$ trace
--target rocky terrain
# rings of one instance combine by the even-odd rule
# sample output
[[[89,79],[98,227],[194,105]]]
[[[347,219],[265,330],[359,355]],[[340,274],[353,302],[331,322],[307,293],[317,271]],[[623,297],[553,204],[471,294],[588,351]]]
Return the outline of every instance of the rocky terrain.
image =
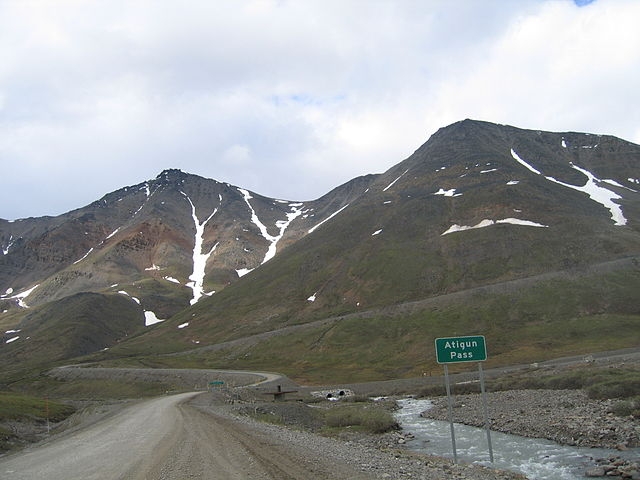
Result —
[[[528,437],[545,438],[561,444],[586,447],[615,448],[621,450],[640,447],[640,419],[633,416],[617,416],[613,411],[615,400],[599,400],[589,399],[584,391],[576,390],[515,390],[509,391],[488,393],[488,414],[492,429],[506,433]],[[590,477],[616,477],[640,479],[640,463],[623,460],[616,456],[607,458],[597,459],[597,466],[585,472]],[[484,413],[480,394],[455,396],[453,414],[455,422],[476,426],[484,426]],[[434,399],[434,407],[422,413],[425,418],[448,420],[448,409],[446,396]]]
[[[217,415],[224,415],[279,443],[289,444],[291,454],[302,455],[308,463],[315,458],[329,459],[337,465],[347,464],[367,478],[398,480],[416,478],[431,480],[446,478],[465,480],[522,480],[527,478],[520,474],[477,465],[465,464],[455,464],[449,459],[428,455],[417,454],[403,448],[402,442],[397,442],[403,435],[398,433],[375,435],[353,433],[346,433],[333,437],[322,436],[309,430],[306,415],[300,413],[299,402],[268,402],[251,400],[251,395],[244,392],[241,400],[235,399],[239,403],[230,404],[227,396],[221,393],[216,394],[202,395],[193,400],[192,404],[204,411],[209,411]],[[248,403],[252,410],[276,410],[286,418],[287,426],[258,422],[246,414]]]
[[[245,391],[234,399],[233,406],[226,407],[227,413],[242,422],[254,422],[250,414],[264,414],[279,418],[283,425],[262,424],[260,428],[279,438],[286,438],[298,445],[315,445],[309,448],[321,449],[323,456],[338,455],[340,459],[357,467],[363,472],[375,474],[375,478],[400,478],[517,479],[527,478],[519,474],[474,465],[454,464],[450,459],[412,452],[404,446],[412,437],[411,432],[397,431],[374,435],[346,430],[331,438],[319,437],[314,433],[318,427],[310,413],[311,408],[300,401],[273,402]],[[515,390],[489,394],[489,414],[494,430],[527,437],[544,437],[562,444],[608,448],[628,449],[640,447],[640,423],[637,418],[617,416],[611,411],[614,401],[589,399],[584,392],[577,390]],[[591,478],[599,476],[640,479],[640,466],[635,462],[614,456],[594,459],[594,466],[584,473]],[[454,414],[455,422],[478,426],[484,425],[480,394],[456,396]],[[447,397],[435,397],[433,408],[423,413],[424,417],[447,420]],[[220,404],[201,396],[197,402],[219,412]]]
[[[632,416],[622,417],[615,415],[613,411],[614,400],[597,400],[589,399],[584,391],[576,390],[518,390],[488,393],[488,413],[492,429],[506,433],[529,437],[545,438],[564,445],[622,449],[640,446],[640,420]],[[456,395],[453,412],[455,422],[476,426],[484,426],[484,416],[480,394]],[[434,408],[423,412],[423,417],[447,421],[447,397],[434,398]]]

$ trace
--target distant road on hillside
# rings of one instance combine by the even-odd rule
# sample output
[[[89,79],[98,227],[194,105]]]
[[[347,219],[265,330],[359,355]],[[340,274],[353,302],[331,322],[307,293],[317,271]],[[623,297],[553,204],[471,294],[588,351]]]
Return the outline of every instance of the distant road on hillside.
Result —
[[[230,370],[198,369],[142,368],[132,368],[120,367],[116,368],[94,367],[89,364],[71,365],[56,368],[50,371],[49,375],[56,379],[68,381],[85,379],[100,380],[110,380],[126,382],[163,382],[172,384],[183,390],[206,390],[209,383],[213,381],[223,381],[226,385],[231,387],[253,385],[258,385],[275,381],[281,378],[280,374],[269,372],[254,372]]]

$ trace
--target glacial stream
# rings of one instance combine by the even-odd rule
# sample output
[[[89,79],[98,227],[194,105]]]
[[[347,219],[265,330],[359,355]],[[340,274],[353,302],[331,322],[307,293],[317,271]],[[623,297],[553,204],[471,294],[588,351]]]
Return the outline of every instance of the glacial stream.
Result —
[[[638,449],[622,452],[614,450],[563,446],[547,440],[528,438],[491,431],[494,460],[493,467],[525,474],[531,480],[573,480],[586,478],[584,474],[586,470],[594,466],[594,459],[607,458],[612,455],[630,459],[639,454]],[[418,452],[453,458],[450,426],[448,422],[426,419],[419,415],[431,406],[430,400],[405,399],[398,402],[401,408],[394,414],[405,432],[414,434],[416,438],[407,442],[407,447]],[[471,427],[455,423],[455,432],[457,456],[459,463],[475,463],[491,466],[485,428]]]

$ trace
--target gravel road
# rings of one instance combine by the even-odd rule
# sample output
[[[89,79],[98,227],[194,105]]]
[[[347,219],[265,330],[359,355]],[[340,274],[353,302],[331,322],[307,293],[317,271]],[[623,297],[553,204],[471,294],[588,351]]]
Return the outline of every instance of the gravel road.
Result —
[[[83,479],[88,480],[112,478],[145,478],[132,475],[134,471],[143,471],[161,451],[157,449],[159,443],[166,442],[179,420],[179,410],[175,407],[181,402],[194,397],[193,392],[167,397],[162,397],[134,404],[99,422],[50,442],[29,448],[17,454],[0,459],[0,477],[9,480],[30,480],[37,479],[62,480]]]
[[[180,480],[187,478],[262,479],[323,479],[332,474],[354,479],[369,478],[351,467],[320,458],[312,452],[302,456],[292,455],[291,446],[268,437],[228,417],[208,413],[187,402],[199,393],[188,393],[152,399],[131,406],[101,421],[44,445],[33,447],[15,455],[0,460],[0,477],[9,480],[45,478],[49,480],[137,479]]]
[[[259,422],[238,414],[236,407],[229,404],[235,398],[221,392],[192,392],[140,401],[124,408],[120,406],[99,421],[85,420],[62,433],[20,452],[0,458],[0,478],[8,480],[36,479],[61,480],[125,479],[182,480],[188,478],[211,479],[301,479],[308,480],[332,478],[401,480],[408,479],[510,480],[525,478],[520,475],[475,465],[456,465],[443,458],[416,454],[397,446],[397,440],[343,440],[320,436],[313,433]],[[519,395],[516,391],[496,394],[509,397],[496,400],[495,405],[505,405],[504,409],[492,413],[495,428],[503,424],[504,430],[528,436],[530,425],[542,424],[551,431],[562,425],[572,426],[567,420],[567,411],[578,420],[572,436],[585,435],[585,418],[610,418],[585,399],[582,392],[562,392],[562,408],[551,407],[548,399],[559,397],[558,392]],[[284,377],[268,374],[250,374],[237,372],[176,370],[159,372],[128,369],[63,368],[55,370],[51,375],[64,379],[101,377],[150,382],[174,374],[174,384],[188,388],[205,385],[212,379],[224,379],[226,384],[236,386],[229,391],[245,391],[240,385],[253,385],[251,394],[266,401],[277,385],[297,387]],[[358,395],[386,394],[423,385],[427,379],[349,386]],[[547,399],[539,405],[541,413],[557,412],[560,417],[546,418],[542,413],[525,417],[535,419],[518,429],[521,413],[535,407],[532,399]],[[637,435],[637,423],[633,423],[631,433],[616,423],[615,432],[625,433],[625,438],[611,437],[612,442],[633,445]],[[639,351],[625,352],[622,361],[636,363]],[[458,402],[474,405],[476,397],[458,397]],[[597,436],[606,427],[591,419]],[[516,408],[515,401],[523,397],[527,405]],[[581,361],[567,358],[568,365]]]
[[[220,413],[215,413],[209,408],[201,408],[195,403],[179,404],[180,416],[172,437],[163,443],[162,447],[167,453],[155,456],[156,464],[149,470],[142,471],[132,478],[167,480],[181,480],[186,478],[237,479],[254,479],[258,480],[277,479],[285,480],[294,479],[325,479],[336,474],[339,478],[370,479],[349,465],[331,460],[318,455],[317,451],[304,449],[301,445],[290,443],[285,435],[271,435],[252,422],[244,422],[224,414],[224,407]]]
[[[382,450],[364,445],[319,436],[311,433],[263,423],[233,413],[233,409],[212,393],[199,392],[175,395],[138,402],[85,427],[66,433],[18,453],[0,458],[0,478],[8,480],[24,480],[28,479],[67,480],[121,479],[132,480],[183,480],[187,478],[212,479],[279,479],[316,480],[329,478],[368,479],[399,479],[418,478],[429,480],[448,478],[479,480],[524,478],[517,475],[477,466],[453,465],[449,460],[416,455],[409,452]]]

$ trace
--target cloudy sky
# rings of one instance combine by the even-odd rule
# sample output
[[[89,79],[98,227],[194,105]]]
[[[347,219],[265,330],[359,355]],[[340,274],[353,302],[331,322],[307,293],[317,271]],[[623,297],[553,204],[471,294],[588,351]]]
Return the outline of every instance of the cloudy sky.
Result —
[[[164,169],[173,168],[230,183],[267,196],[293,200],[313,200],[355,176],[383,172],[411,154],[439,128],[468,117],[534,129],[612,134],[640,144],[640,2],[636,0],[161,0],[0,0],[0,219],[56,215],[87,204],[116,189],[153,178]]]

